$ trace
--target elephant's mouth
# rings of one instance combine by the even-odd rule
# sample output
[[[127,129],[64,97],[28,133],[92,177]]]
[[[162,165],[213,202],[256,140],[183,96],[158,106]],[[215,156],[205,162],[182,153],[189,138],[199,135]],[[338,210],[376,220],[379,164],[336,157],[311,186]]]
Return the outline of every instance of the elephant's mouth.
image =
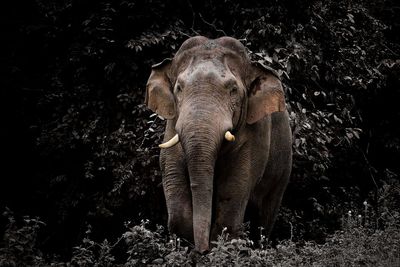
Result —
[[[172,147],[180,142],[179,136],[177,133],[176,135],[166,142],[159,145],[160,148],[168,148]],[[224,137],[227,141],[231,142],[235,141],[235,137],[230,131],[226,131],[225,135],[224,133]]]

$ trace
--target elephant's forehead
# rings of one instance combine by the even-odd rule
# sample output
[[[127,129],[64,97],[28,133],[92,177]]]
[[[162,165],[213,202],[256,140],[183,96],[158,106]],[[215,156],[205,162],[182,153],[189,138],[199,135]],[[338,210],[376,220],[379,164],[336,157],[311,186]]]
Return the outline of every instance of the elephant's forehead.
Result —
[[[216,39],[209,39],[203,36],[195,36],[197,37],[192,37],[186,40],[182,45],[176,55],[183,54],[190,50],[199,52],[202,50],[213,50],[223,48],[227,49],[241,55],[241,56],[246,57],[247,55],[246,50],[243,44],[238,40],[231,37],[223,37]]]
[[[226,61],[224,57],[220,55],[210,55],[194,56],[188,68],[191,71],[196,71],[194,70],[206,72],[209,71],[214,71],[225,72],[227,69]]]
[[[244,68],[247,57],[245,58],[231,50],[224,47],[210,45],[208,46],[203,46],[200,48],[197,47],[186,51],[176,56],[174,59],[176,74],[185,80],[194,79],[208,78],[209,81],[212,78],[216,79],[221,82],[234,78],[234,75],[240,72]]]
[[[211,60],[217,61],[215,60],[223,61],[223,58],[233,53],[229,51],[228,50],[221,47],[207,48],[204,46],[200,46],[202,47],[196,47],[177,54],[176,55],[174,59],[176,65],[179,66],[191,64],[196,63],[199,61],[207,60]]]
[[[197,64],[198,62],[210,60],[211,61],[216,62],[218,61],[222,63],[225,62],[230,62],[238,64],[244,64],[248,59],[247,54],[237,52],[227,47],[222,46],[218,44],[213,41],[208,42],[208,43],[191,48],[183,51],[179,51],[174,57],[174,61],[176,68],[186,68],[190,65]]]
[[[200,58],[202,59],[198,59],[188,66],[184,72],[182,72],[180,76],[185,79],[189,82],[191,81],[204,80],[204,79],[215,82],[223,82],[226,80],[233,78],[233,74],[231,73],[229,68],[221,60],[215,59],[206,59]]]

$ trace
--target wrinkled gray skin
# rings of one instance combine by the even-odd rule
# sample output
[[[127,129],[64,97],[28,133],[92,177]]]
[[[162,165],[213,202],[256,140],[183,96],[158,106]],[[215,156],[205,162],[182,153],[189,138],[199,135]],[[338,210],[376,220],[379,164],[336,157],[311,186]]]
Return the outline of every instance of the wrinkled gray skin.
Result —
[[[263,226],[269,234],[290,176],[292,162],[291,133],[281,82],[274,72],[260,65],[251,62],[243,45],[237,39],[226,37],[212,40],[200,36],[190,38],[184,42],[172,60],[166,60],[152,67],[152,72],[148,81],[145,101],[149,108],[168,120],[165,133],[164,142],[170,140],[175,134],[179,135],[180,143],[172,147],[161,150],[160,160],[163,176],[163,185],[169,217],[168,222],[169,231],[189,240],[194,240],[196,250],[202,253],[208,250],[210,243],[225,226],[233,234],[237,232],[243,222],[245,211],[248,204],[256,207],[258,211],[258,224]],[[224,134],[229,129],[236,137],[235,141],[229,142],[224,139]]]

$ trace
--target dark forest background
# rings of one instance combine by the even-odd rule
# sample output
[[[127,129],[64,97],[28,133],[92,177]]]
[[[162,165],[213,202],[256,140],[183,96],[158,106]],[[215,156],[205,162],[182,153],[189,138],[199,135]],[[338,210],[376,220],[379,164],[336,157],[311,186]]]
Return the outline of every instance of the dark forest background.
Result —
[[[167,217],[158,162],[159,147],[165,122],[143,106],[145,87],[151,65],[174,55],[182,42],[190,36],[203,35],[212,38],[228,35],[236,38],[246,45],[252,58],[278,70],[284,85],[294,138],[294,165],[290,183],[271,239],[276,243],[289,239],[299,246],[305,242],[325,243],[354,214],[359,226],[384,230],[389,223],[398,226],[400,222],[400,104],[400,7],[391,0],[322,1],[318,0],[223,1],[159,0],[127,1],[80,1],[74,0],[52,1],[37,0],[33,1],[10,1],[1,8],[1,136],[0,207],[2,214],[0,222],[0,266],[37,265],[52,262],[70,262],[74,266],[102,266],[130,261],[130,264],[163,263],[163,258],[172,250],[154,251],[155,243],[168,242],[168,234],[157,225],[166,225]],[[174,252],[184,254],[174,242]]]

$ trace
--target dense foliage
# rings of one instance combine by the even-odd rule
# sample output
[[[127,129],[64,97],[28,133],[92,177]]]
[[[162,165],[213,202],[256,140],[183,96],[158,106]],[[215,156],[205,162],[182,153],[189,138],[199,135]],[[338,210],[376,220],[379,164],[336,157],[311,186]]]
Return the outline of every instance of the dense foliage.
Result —
[[[152,64],[172,55],[187,37],[201,34],[212,38],[228,35],[241,40],[248,48],[252,58],[276,69],[281,76],[286,92],[294,139],[294,170],[272,238],[290,239],[294,242],[334,242],[329,236],[343,225],[343,217],[349,210],[355,213],[363,211],[367,202],[370,219],[366,232],[356,233],[368,243],[368,229],[390,230],[374,240],[383,243],[388,234],[398,235],[400,204],[400,128],[395,126],[400,120],[400,113],[397,102],[400,98],[400,56],[398,8],[391,0],[369,1],[301,1],[247,1],[239,4],[232,0],[218,1],[174,1],[170,0],[118,1],[47,1],[37,0],[21,4],[17,1],[3,10],[5,47],[2,51],[2,96],[4,111],[2,138],[3,165],[0,186],[1,209],[5,211],[0,223],[3,236],[0,253],[0,265],[29,263],[34,264],[61,259],[76,265],[92,265],[94,261],[101,266],[113,263],[145,264],[147,259],[163,261],[170,259],[186,261],[187,247],[166,242],[166,233],[149,231],[140,220],[151,219],[150,229],[155,230],[155,224],[166,225],[166,214],[158,162],[159,144],[165,122],[143,106],[145,84]],[[272,259],[278,251],[250,251],[247,238],[232,243],[232,253],[255,253],[264,260]],[[295,253],[294,243],[284,244],[285,253]],[[323,245],[304,243],[314,253]],[[211,255],[205,263],[221,260]],[[146,256],[143,263],[140,253],[157,256]],[[350,235],[338,236],[348,242]]]

